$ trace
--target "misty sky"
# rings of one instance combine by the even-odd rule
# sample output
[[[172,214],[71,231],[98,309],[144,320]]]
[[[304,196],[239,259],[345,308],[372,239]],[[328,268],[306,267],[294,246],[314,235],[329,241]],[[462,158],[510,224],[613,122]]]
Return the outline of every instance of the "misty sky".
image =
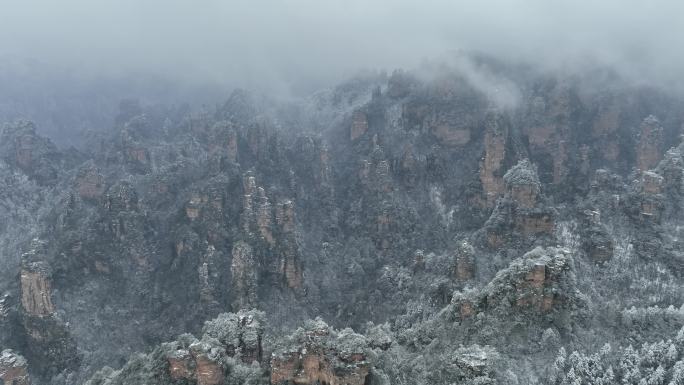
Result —
[[[684,2],[659,0],[514,0],[458,1],[436,0],[239,0],[0,0],[0,58],[30,59],[78,70],[107,73],[133,71],[160,74],[176,78],[247,86],[266,82],[286,85],[305,79],[312,82],[335,81],[359,69],[388,69],[413,67],[425,59],[435,59],[452,50],[473,49],[501,57],[560,67],[593,63],[614,65],[636,79],[668,82],[678,78],[684,61]]]

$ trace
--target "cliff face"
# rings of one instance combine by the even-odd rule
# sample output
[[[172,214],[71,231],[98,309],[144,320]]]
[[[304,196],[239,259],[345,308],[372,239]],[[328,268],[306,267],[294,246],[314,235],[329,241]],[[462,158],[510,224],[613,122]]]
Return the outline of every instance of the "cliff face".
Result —
[[[682,149],[676,145],[684,117],[677,97],[617,83],[607,90],[584,82],[502,69],[521,86],[518,103],[501,107],[460,73],[437,69],[431,78],[403,72],[359,78],[299,104],[279,105],[239,91],[215,111],[192,113],[139,108],[121,115],[114,127],[83,152],[59,150],[24,121],[4,127],[0,143],[0,176],[7,186],[0,191],[0,256],[7,269],[0,274],[0,343],[26,356],[34,383],[82,383],[100,366],[118,366],[134,352],[160,345],[155,352],[91,381],[125,381],[142,365],[171,383],[221,384],[240,371],[255,374],[255,382],[336,384],[395,383],[408,370],[414,383],[450,383],[463,380],[490,381],[509,371],[524,380],[544,375],[540,367],[517,367],[529,357],[546,366],[549,347],[587,345],[594,327],[599,338],[635,343],[634,330],[615,327],[625,307],[680,306],[682,262]],[[199,333],[205,319],[217,318],[238,328],[229,335],[205,330],[201,339],[184,338],[160,347],[185,332]],[[317,315],[331,324],[321,336],[310,330],[295,335],[286,349],[283,344],[294,328]],[[257,325],[241,309],[264,309],[266,318]],[[423,355],[422,368],[407,363]],[[346,351],[346,337],[360,343]]]
[[[504,191],[503,174],[505,170],[504,163],[506,156],[506,150],[508,138],[508,130],[507,123],[502,116],[496,113],[490,113],[485,120],[485,130],[484,143],[485,151],[484,158],[480,166],[480,180],[484,194],[484,204],[488,207],[492,207],[503,192]]]
[[[664,141],[663,134],[663,129],[658,120],[655,116],[649,114],[640,125],[640,132],[637,150],[637,169],[644,171],[651,169],[656,166],[662,157]]]
[[[21,270],[20,276],[21,284],[21,301],[24,310],[28,315],[42,317],[52,315],[55,311],[51,298],[52,293],[51,289],[51,285],[46,275],[45,270],[40,264],[32,264]]]

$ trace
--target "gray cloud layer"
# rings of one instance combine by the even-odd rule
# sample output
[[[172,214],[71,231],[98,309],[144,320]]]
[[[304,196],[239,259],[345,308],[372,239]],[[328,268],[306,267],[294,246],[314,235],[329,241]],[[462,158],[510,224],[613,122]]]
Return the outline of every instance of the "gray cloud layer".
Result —
[[[491,0],[473,1],[421,0],[193,0],[0,0],[0,57],[30,58],[84,71],[110,73],[126,71],[149,72],[186,80],[197,80],[251,87],[265,84],[285,88],[304,79],[321,84],[339,79],[361,68],[381,68],[414,67],[424,59],[439,57],[450,51],[462,49],[480,51],[506,59],[522,60],[557,69],[571,70],[588,64],[614,66],[635,80],[669,84],[679,80],[684,59],[684,3],[680,0]]]

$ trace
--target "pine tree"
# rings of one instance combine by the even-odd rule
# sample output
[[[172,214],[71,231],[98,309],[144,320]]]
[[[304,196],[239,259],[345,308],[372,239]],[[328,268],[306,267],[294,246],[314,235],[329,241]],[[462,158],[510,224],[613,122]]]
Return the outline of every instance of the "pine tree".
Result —
[[[561,347],[555,360],[550,372],[550,383],[555,384],[562,383],[565,377],[566,352],[564,348],[565,347]]]
[[[669,385],[684,385],[684,361],[679,361],[674,364],[674,366],[672,372],[672,376]]]
[[[598,378],[593,382],[597,385],[613,385],[615,382],[615,375],[612,366],[609,366],[607,370],[603,374],[600,378]]]
[[[571,367],[570,369],[565,376],[565,377],[561,383],[563,385],[574,385],[577,383],[581,383],[581,380],[577,378],[574,368]]]
[[[665,357],[668,363],[672,364],[673,363],[677,360],[678,356],[678,352],[676,347],[674,343],[670,343],[670,344],[666,353]]]
[[[625,349],[622,358],[620,362],[620,369],[622,373],[622,384],[631,384],[635,385],[640,383],[639,382],[641,375],[639,368],[639,363],[640,361],[639,356],[631,345]]]
[[[664,368],[660,365],[659,365],[656,369],[648,378],[648,385],[663,385],[665,382],[665,377],[666,373]]]

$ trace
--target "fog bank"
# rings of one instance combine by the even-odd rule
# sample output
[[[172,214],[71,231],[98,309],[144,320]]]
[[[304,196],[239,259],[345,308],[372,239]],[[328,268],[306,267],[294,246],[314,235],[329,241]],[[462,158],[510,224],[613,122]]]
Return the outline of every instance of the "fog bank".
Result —
[[[360,69],[412,68],[425,59],[433,59],[457,50],[476,50],[507,60],[519,60],[554,69],[575,70],[587,65],[609,65],[638,81],[668,84],[679,81],[684,39],[684,3],[674,0],[637,1],[633,0],[572,1],[524,0],[449,1],[367,0],[254,0],[248,1],[114,0],[2,0],[0,18],[0,56],[33,60],[79,71],[99,74],[148,73],[185,81],[286,91],[294,87],[309,89],[331,84]]]

